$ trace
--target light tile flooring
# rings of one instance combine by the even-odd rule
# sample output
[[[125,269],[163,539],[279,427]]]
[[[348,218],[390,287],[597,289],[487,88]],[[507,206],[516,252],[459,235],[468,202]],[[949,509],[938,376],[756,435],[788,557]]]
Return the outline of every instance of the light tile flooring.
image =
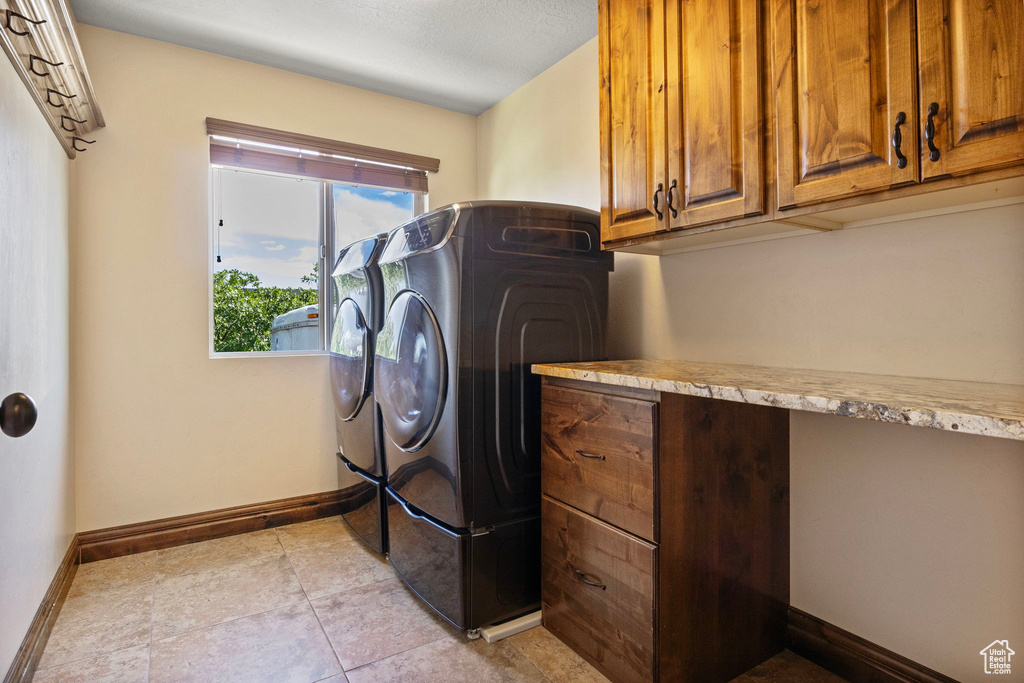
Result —
[[[541,627],[493,644],[468,640],[410,593],[387,562],[357,541],[341,518],[336,517],[88,564],[80,566],[36,672],[35,683],[62,682],[272,682],[276,683],[459,682],[591,683],[608,680]]]

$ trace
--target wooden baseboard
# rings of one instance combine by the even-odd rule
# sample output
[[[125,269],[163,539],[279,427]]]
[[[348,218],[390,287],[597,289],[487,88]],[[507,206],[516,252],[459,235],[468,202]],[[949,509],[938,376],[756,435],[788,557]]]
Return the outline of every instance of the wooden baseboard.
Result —
[[[69,590],[77,568],[79,553],[77,537],[74,537],[38,609],[2,683],[29,683],[32,679],[55,622]]]
[[[787,633],[787,646],[794,652],[853,683],[957,683],[955,680],[800,610],[790,606]]]
[[[332,491],[169,518],[80,533],[78,537],[80,549],[80,561],[84,563],[181,545],[342,514],[348,511],[347,504],[352,494],[344,491]]]

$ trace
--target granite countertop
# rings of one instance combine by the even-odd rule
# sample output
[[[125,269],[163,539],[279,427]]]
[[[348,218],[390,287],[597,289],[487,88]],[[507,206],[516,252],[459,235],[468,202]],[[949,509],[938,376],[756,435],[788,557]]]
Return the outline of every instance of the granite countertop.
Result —
[[[534,365],[533,372],[541,375],[784,408],[1019,440],[1024,440],[1024,385],[1018,385],[866,374],[666,360],[625,360],[596,362]]]

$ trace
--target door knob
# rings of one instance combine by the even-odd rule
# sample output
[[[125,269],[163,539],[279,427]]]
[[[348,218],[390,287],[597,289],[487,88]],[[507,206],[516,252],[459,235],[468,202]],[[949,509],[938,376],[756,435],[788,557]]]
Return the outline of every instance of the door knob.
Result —
[[[4,398],[0,405],[0,431],[7,435],[15,438],[23,436],[32,430],[37,420],[37,408],[32,398],[23,393],[13,393]]]

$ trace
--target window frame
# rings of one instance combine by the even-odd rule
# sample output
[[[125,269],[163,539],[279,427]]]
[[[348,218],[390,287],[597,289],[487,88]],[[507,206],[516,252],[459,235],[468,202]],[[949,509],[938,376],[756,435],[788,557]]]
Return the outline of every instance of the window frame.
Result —
[[[210,359],[322,356],[329,354],[330,337],[333,326],[336,306],[333,282],[331,275],[338,246],[333,243],[336,234],[333,186],[359,187],[395,191],[395,188],[368,184],[351,183],[321,178],[238,167],[210,161],[208,165],[208,270],[207,274],[208,292],[208,351]],[[214,276],[216,269],[217,190],[215,172],[221,169],[316,182],[318,186],[318,211],[319,215],[318,238],[318,335],[320,348],[307,350],[271,351],[244,351],[216,352],[214,346],[215,319],[214,314]],[[429,199],[429,192],[409,191],[413,196],[413,213],[411,218],[426,212]]]

